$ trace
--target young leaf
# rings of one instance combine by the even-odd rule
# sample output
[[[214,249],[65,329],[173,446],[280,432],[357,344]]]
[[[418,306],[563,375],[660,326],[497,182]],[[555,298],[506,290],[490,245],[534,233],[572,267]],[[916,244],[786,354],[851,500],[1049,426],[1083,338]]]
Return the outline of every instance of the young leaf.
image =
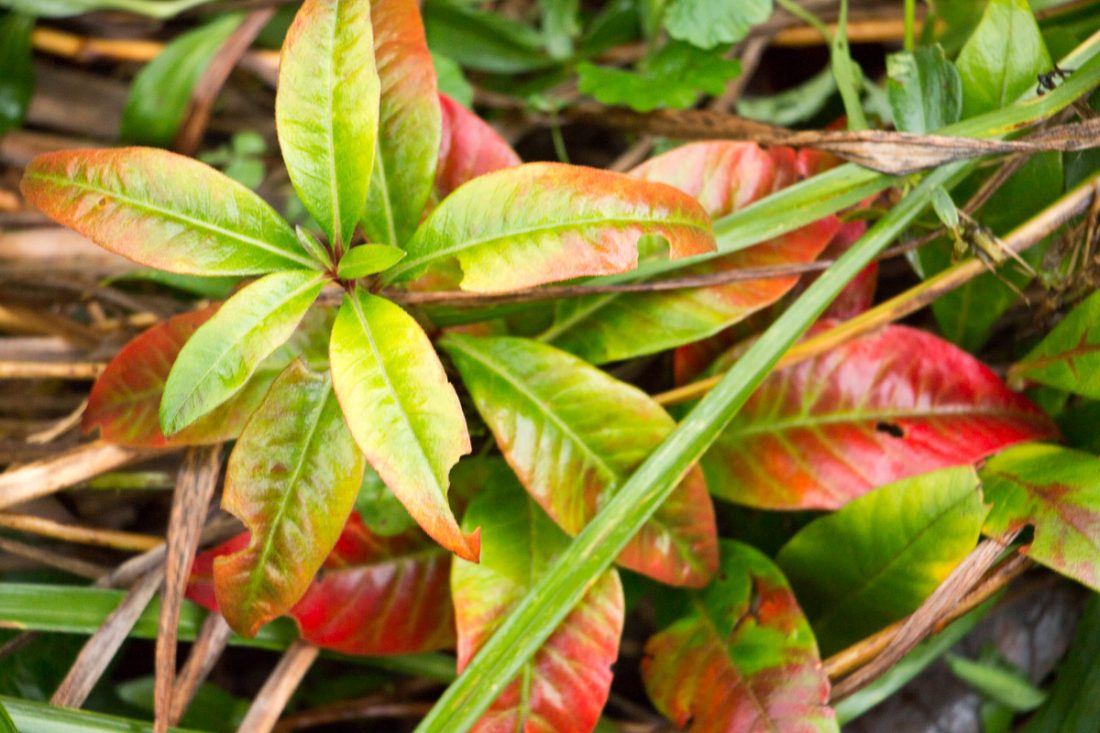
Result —
[[[443,200],[415,233],[407,248],[410,256],[391,271],[390,279],[407,279],[423,272],[429,264],[457,259],[463,270],[462,288],[478,292],[500,292],[588,275],[617,273],[632,269],[637,264],[637,241],[643,234],[660,234],[670,242],[671,257],[682,257],[715,249],[709,218],[694,200],[671,187],[635,180],[613,172],[555,163],[532,163],[491,173],[472,180]]]
[[[624,615],[624,598],[617,572],[611,569],[596,579],[582,600],[548,638],[540,652],[530,659],[472,729],[479,733],[498,731],[587,733],[594,728],[608,696],[612,678],[611,667],[617,656]],[[505,466],[500,468],[471,503],[464,519],[464,527],[483,527],[485,539],[481,563],[476,565],[457,559],[451,573],[458,634],[458,669],[460,673],[519,599],[535,586],[544,569],[568,543],[568,539],[523,492]]]
[[[674,427],[674,422],[660,406],[638,389],[618,381],[572,356],[528,339],[503,337],[477,339],[450,333],[441,344],[454,361],[478,409],[525,488],[561,528],[575,536],[615,492],[628,475]],[[619,557],[620,564],[666,583],[700,587],[708,582],[718,561],[714,513],[699,473],[694,469]]]
[[[1049,71],[1052,63],[1033,13],[1027,0],[990,0],[979,24],[958,56],[957,64],[963,87],[963,117],[967,118],[1004,107],[1035,86],[1037,75]]]
[[[662,22],[671,37],[691,43],[695,46],[708,49],[723,44],[728,45],[743,40],[752,27],[768,20],[772,10],[772,0],[742,0],[738,2],[725,2],[721,0],[674,0],[667,6]]]
[[[287,611],[299,601],[336,542],[355,501],[364,470],[363,457],[350,434],[332,390],[330,375],[314,373],[297,360],[275,381],[263,403],[242,432],[228,461],[222,508],[240,519],[250,531],[249,545],[241,551],[218,559],[214,564],[214,581],[219,607],[231,626],[244,636],[254,636],[259,627]]]
[[[337,271],[338,277],[342,279],[353,280],[383,271],[393,266],[405,256],[405,251],[398,247],[389,245],[367,244],[361,244],[347,251],[341,259]]]
[[[414,0],[371,0],[371,19],[374,34],[375,60],[381,85],[378,146],[362,221],[363,230],[369,241],[397,246],[403,244],[419,223],[430,194],[435,176],[440,140],[440,113],[434,65],[426,44],[418,3]]]
[[[1094,293],[1080,303],[1048,333],[1046,337],[1019,362],[1012,367],[1010,374],[1013,378],[1030,380],[1095,399],[1100,398],[1100,291]]]
[[[494,129],[475,114],[444,94],[440,94],[440,107],[442,115],[442,130],[436,174],[435,191],[436,198],[443,199],[465,182],[490,172],[519,165],[522,161],[512,148]]]
[[[1029,524],[1035,527],[1034,540],[1026,551],[1032,559],[1100,592],[1100,460],[1090,454],[1049,445],[1029,444],[1010,449],[990,459],[981,472],[987,498],[993,505],[983,531],[992,536]]]
[[[542,49],[542,37],[533,28],[498,13],[480,10],[457,0],[430,0],[424,3],[423,14],[429,46],[437,52],[447,55],[466,68],[500,74],[517,74],[553,66],[555,62]]]
[[[206,24],[179,36],[165,46],[161,52],[136,75],[131,85],[120,123],[119,138],[126,143],[170,147],[185,116],[195,87],[217,52],[243,20],[244,14],[228,13],[215,18]]]
[[[234,395],[243,387],[262,361],[289,339],[324,286],[327,277],[314,271],[293,270],[269,275],[247,286],[223,304],[216,314],[198,329],[182,348],[168,376],[159,410],[161,427],[166,435],[170,436],[188,426]]]
[[[371,180],[378,133],[380,84],[375,65],[370,3],[353,0],[305,0],[288,32],[282,51],[275,111],[278,136],[290,178],[303,204],[337,247],[348,246],[363,210]]]
[[[424,652],[451,647],[454,642],[454,620],[448,585],[450,556],[416,529],[390,538],[373,535],[364,525],[358,514],[352,513],[319,574],[289,613],[298,625],[303,641],[346,654],[379,656]],[[196,558],[188,588],[188,597],[211,610],[218,610],[213,581],[214,567],[219,558],[243,550],[249,542],[247,531]]]
[[[303,251],[291,227],[255,193],[200,162],[166,151],[142,148],[61,151],[39,155],[27,166],[20,188],[29,202],[57,221],[87,237],[105,249],[151,267],[176,273],[198,275],[254,275],[292,268],[317,268],[316,263]]]
[[[722,733],[839,731],[833,711],[826,706],[830,687],[822,669],[814,636],[781,572],[761,552],[739,542],[721,542],[721,567],[715,581],[706,589],[692,594],[691,612],[648,640],[641,673],[649,696],[659,710],[681,727],[691,721],[691,733]]]
[[[368,461],[422,527],[437,542],[462,557],[477,562],[479,550],[479,533],[465,534],[460,530],[447,501],[448,473],[461,456],[470,452],[470,441],[460,403],[426,334],[411,316],[395,304],[358,289],[345,298],[336,319],[331,340],[330,357],[334,387],[350,429]]]
[[[34,71],[31,38],[35,23],[33,16],[14,12],[0,17],[0,69],[4,70],[0,83],[0,135],[22,126],[34,89]]]
[[[811,522],[786,543],[775,559],[791,583],[812,625],[823,652],[828,654],[843,648],[915,610],[976,545],[987,512],[974,468],[968,466],[944,469],[894,482],[853,500],[837,512]]]
[[[911,52],[907,51],[892,54],[887,57],[887,68],[888,74],[887,93],[895,124],[899,131],[924,134],[932,132],[959,120],[962,106],[962,85],[959,73],[953,63],[946,58],[941,46],[922,47]]]
[[[1053,423],[1024,397],[1009,390],[992,371],[959,349],[921,330],[891,325],[878,332],[855,339],[819,356],[774,373],[766,380],[706,454],[702,463],[712,492],[731,501],[767,508],[837,508],[878,486],[943,467],[968,464],[1015,443],[1057,436]]]

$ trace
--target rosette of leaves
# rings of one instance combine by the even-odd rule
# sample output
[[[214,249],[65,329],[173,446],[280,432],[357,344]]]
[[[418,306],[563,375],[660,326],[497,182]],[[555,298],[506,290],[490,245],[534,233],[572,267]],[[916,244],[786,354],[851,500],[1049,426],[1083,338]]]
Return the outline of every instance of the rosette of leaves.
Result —
[[[300,602],[340,537],[368,463],[432,540],[470,562],[479,559],[479,530],[462,531],[448,502],[449,471],[471,447],[465,416],[430,338],[414,316],[378,292],[397,293],[435,272],[461,270],[460,288],[478,292],[500,292],[578,277],[624,272],[636,266],[638,238],[657,234],[667,240],[672,258],[699,254],[715,249],[709,215],[694,198],[672,187],[604,171],[551,163],[516,165],[514,154],[472,115],[440,98],[418,8],[412,0],[306,0],[289,29],[282,54],[275,114],[280,146],[292,185],[321,232],[296,231],[256,194],[199,161],[149,148],[65,151],[41,155],[28,166],[21,188],[31,204],[107,249],[148,267],[183,275],[253,278],[221,305],[162,322],[123,349],[93,391],[84,427],[100,427],[106,439],[140,445],[183,445],[237,439],[228,463],[222,506],[245,523],[250,539],[212,563],[213,584],[219,607],[234,628],[247,635]]]

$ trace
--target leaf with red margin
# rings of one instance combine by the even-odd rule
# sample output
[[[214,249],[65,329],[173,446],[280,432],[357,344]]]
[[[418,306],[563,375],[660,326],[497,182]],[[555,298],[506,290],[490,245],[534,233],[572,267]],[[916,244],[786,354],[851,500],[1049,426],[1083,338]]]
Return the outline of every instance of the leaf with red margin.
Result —
[[[434,67],[425,39],[423,25],[416,0],[371,0],[371,19],[374,36],[375,60],[381,87],[378,146],[361,225],[369,241],[401,246],[419,223],[434,184],[441,134],[441,115]]]
[[[442,115],[442,131],[436,175],[435,190],[437,199],[443,199],[462,184],[479,176],[502,169],[520,165],[521,159],[508,143],[493,128],[474,113],[441,92],[439,98]]]
[[[724,285],[671,291],[603,295],[569,300],[557,305],[555,323],[539,338],[597,365],[656,352],[712,336],[781,298],[798,283],[798,275],[777,278],[736,282]],[[727,215],[795,181],[794,151],[786,147],[765,151],[753,143],[711,142],[685,145],[639,166],[630,175],[644,180],[671,185],[697,199],[713,218]],[[838,218],[830,216],[775,239],[683,270],[686,277],[751,268],[810,263],[818,257],[841,227]]]
[[[348,429],[332,389],[331,375],[311,371],[296,360],[276,379],[262,404],[247,424],[229,458],[221,508],[239,518],[250,531],[250,544],[239,553],[220,558],[213,564],[217,601],[230,627],[251,638],[263,624],[283,614],[299,601],[335,544],[352,509],[364,472],[364,459]]]
[[[583,276],[619,273],[635,268],[638,260],[638,240],[644,235],[659,234],[669,241],[670,257],[679,258],[714,250],[715,244],[709,217],[694,199],[671,187],[634,179],[621,174],[585,167],[546,162],[525,164],[480,176],[461,186],[438,205],[415,232],[407,247],[409,256],[387,273],[390,281],[416,277],[432,264],[457,260],[463,271],[462,289],[478,292],[500,292]]]
[[[476,733],[519,731],[523,733],[587,733],[595,727],[608,696],[624,618],[624,597],[617,572],[609,569],[593,583],[586,594],[471,729]],[[458,669],[460,673],[524,595],[535,586],[543,573],[570,541],[526,495],[505,466],[499,466],[468,509],[463,526],[484,528],[483,560],[477,565],[455,559],[451,579],[458,634]]]
[[[448,582],[451,557],[417,529],[392,537],[380,537],[367,530],[358,514],[353,512],[322,569],[289,615],[296,621],[303,639],[313,644],[347,654],[378,656],[414,653],[449,648],[454,642],[454,622]],[[238,551],[248,544],[247,531],[196,558],[188,588],[188,598],[217,612],[212,573],[215,558]]]
[[[328,333],[331,328],[331,316],[318,308],[308,314],[290,341],[261,363],[244,388],[230,400],[169,439],[162,433],[158,412],[164,386],[177,355],[191,335],[217,311],[218,304],[203,309],[175,316],[155,325],[133,339],[114,357],[93,387],[82,420],[82,429],[87,433],[99,427],[102,440],[123,445],[150,448],[218,443],[236,438],[264,398],[273,381],[294,358],[301,356],[312,364],[323,365],[326,358]]]
[[[1012,448],[990,459],[980,471],[986,497],[993,505],[982,532],[994,537],[1029,524],[1035,527],[1033,542],[1023,551],[1033,560],[1100,592],[1100,461],[1092,454],[1050,445],[1030,444]]]
[[[733,502],[771,509],[834,509],[876,487],[907,477],[945,467],[969,464],[1015,443],[1058,436],[1054,423],[1026,398],[1008,389],[991,370],[960,349],[929,333],[902,326],[890,326],[853,340],[819,356],[775,372],[762,384],[701,460],[713,494]]]
[[[645,393],[610,376],[571,355],[531,340],[511,337],[477,338],[451,333],[439,345],[451,356],[479,411],[525,488],[559,526],[572,536],[580,532],[650,452],[673,430],[674,422],[663,409]],[[669,584],[701,587],[709,581],[717,564],[717,541],[714,512],[700,472],[695,467],[627,546],[617,560],[624,566]]]
[[[777,733],[838,732],[834,713],[827,705],[830,684],[823,670],[814,636],[782,573],[763,554],[748,545],[724,540],[721,544],[722,566],[714,582],[705,590],[692,593],[691,612],[648,640],[641,670],[648,695],[658,709],[681,727],[691,721],[690,733],[755,733],[762,730]]]

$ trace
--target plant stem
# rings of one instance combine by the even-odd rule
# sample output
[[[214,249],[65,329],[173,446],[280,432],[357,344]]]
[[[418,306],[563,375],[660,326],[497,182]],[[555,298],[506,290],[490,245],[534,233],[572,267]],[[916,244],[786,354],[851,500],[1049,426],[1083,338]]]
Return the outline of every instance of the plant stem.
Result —
[[[123,551],[145,551],[162,543],[163,539],[158,536],[69,525],[37,516],[0,512],[0,527],[68,542],[106,547]]]
[[[915,48],[916,1],[917,0],[905,0],[904,17],[905,21],[904,50],[908,52],[913,52]]]

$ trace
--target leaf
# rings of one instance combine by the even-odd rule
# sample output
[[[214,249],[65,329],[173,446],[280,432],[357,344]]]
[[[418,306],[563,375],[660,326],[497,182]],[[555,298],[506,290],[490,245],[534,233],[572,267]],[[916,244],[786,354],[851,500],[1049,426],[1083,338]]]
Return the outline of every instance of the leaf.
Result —
[[[530,494],[561,528],[571,535],[579,533],[614,494],[633,469],[674,429],[674,422],[656,402],[635,387],[622,383],[568,354],[527,339],[504,337],[476,339],[451,333],[440,343],[458,368],[479,412],[491,429],[501,450]],[[718,561],[714,513],[700,474],[694,469],[619,557],[620,564],[669,584],[699,587],[708,582]]]
[[[899,131],[914,133],[930,133],[959,120],[962,106],[962,84],[959,72],[951,61],[946,58],[943,49],[938,46],[922,46],[911,52],[907,51],[887,55],[887,93],[895,125]]]
[[[326,283],[326,276],[314,271],[293,270],[269,275],[249,285],[230,298],[183,346],[168,376],[159,410],[161,428],[168,437],[181,430],[229,399],[243,387],[261,362],[288,340]]]
[[[210,0],[0,0],[0,5],[11,7],[13,10],[41,17],[66,17],[101,10],[122,10],[164,20],[190,9],[212,1]]]
[[[337,249],[350,243],[368,195],[378,135],[380,82],[375,65],[370,4],[353,0],[305,0],[288,32],[282,50],[275,110],[277,132],[287,170],[299,198]]]
[[[723,499],[759,507],[784,509],[807,508],[835,509],[879,486],[943,467],[969,464],[1017,442],[1057,436],[1053,423],[1025,398],[1009,390],[992,371],[961,350],[925,332],[902,326],[891,326],[853,340],[819,356],[773,373],[759,388],[701,461],[712,492]]]
[[[748,545],[725,540],[721,542],[722,563],[716,579],[707,589],[692,594],[689,613],[648,640],[642,665],[642,674],[648,695],[658,709],[681,727],[691,721],[690,733],[748,733],[758,731],[838,731],[833,711],[826,706],[830,686],[822,669],[814,636],[781,572],[763,555]]]
[[[714,250],[714,241],[708,216],[694,200],[671,187],[634,180],[618,173],[556,163],[532,163],[487,174],[468,182],[441,202],[417,230],[407,247],[409,257],[389,272],[388,279],[407,279],[423,272],[429,264],[457,259],[463,270],[462,288],[477,292],[500,292],[583,276],[624,272],[637,266],[637,241],[644,234],[659,234],[669,240],[671,257],[677,258]]]
[[[568,59],[574,54],[574,40],[581,30],[579,15],[580,7],[580,0],[539,0],[542,22],[542,29],[548,53],[556,60],[563,61]]]
[[[987,498],[993,505],[983,531],[991,537],[1029,524],[1035,528],[1034,539],[1025,551],[1031,559],[1080,582],[1094,590],[1100,590],[1100,460],[1090,454],[1049,445],[1027,444],[1006,451],[990,459],[981,472]]]
[[[1046,698],[1046,694],[1031,683],[1020,671],[1002,666],[994,662],[984,663],[953,654],[947,654],[946,661],[954,675],[987,698],[1016,712],[1028,712],[1040,706]]]
[[[35,78],[31,42],[31,36],[35,24],[33,16],[16,13],[6,13],[0,20],[0,69],[4,70],[0,83],[0,135],[21,126],[26,115],[33,94]]]
[[[379,537],[367,530],[358,514],[351,514],[332,552],[300,601],[289,612],[306,642],[347,654],[378,656],[414,653],[446,648],[454,644],[454,622],[448,584],[451,557],[417,530],[392,537]],[[213,587],[213,568],[219,558],[247,547],[248,533],[243,533],[214,549],[197,555],[188,588],[188,598],[212,610],[218,610]]]
[[[957,62],[963,88],[963,117],[967,118],[1005,107],[1035,85],[1037,75],[1050,70],[1052,63],[1042,38],[1040,30],[1027,0],[990,0],[979,24],[959,54]]]
[[[151,268],[138,268],[104,280],[106,284],[113,284],[117,282],[152,282],[190,295],[213,300],[223,300],[229,296],[240,282],[241,278],[230,276],[209,277],[177,274]]]
[[[1073,308],[1023,359],[1013,366],[1009,378],[1029,380],[1092,398],[1100,398],[1100,291],[1097,291]]]
[[[218,51],[244,19],[243,14],[230,13],[215,18],[209,22],[172,40],[154,59],[140,70],[131,84],[120,124],[119,138],[126,143],[170,147],[185,118],[194,89]]]
[[[823,652],[831,655],[914,611],[942,582],[953,568],[975,547],[987,512],[974,468],[968,466],[944,469],[896,481],[855,499],[835,513],[813,521],[792,537],[775,557],[778,565],[783,569],[811,623]]]
[[[472,109],[474,92],[473,87],[466,78],[457,62],[447,56],[433,52],[431,55],[437,80],[438,89],[441,97],[446,96],[457,102],[466,109]]]
[[[519,165],[522,161],[512,148],[494,129],[475,114],[445,94],[440,94],[440,105],[442,116],[442,131],[436,175],[435,191],[438,198],[443,199],[464,182],[494,171]]]
[[[104,150],[73,150],[40,154],[27,167],[20,187],[27,201],[58,222],[87,237],[105,249],[144,265],[175,273],[208,276],[261,274],[291,268],[315,268],[319,266],[302,250],[293,231],[261,197],[201,162],[166,151],[143,148],[123,148]]]
[[[610,569],[596,579],[580,602],[547,639],[540,651],[523,665],[508,687],[498,696],[472,730],[478,733],[502,731],[585,733],[594,729],[611,688],[611,666],[617,657],[624,616],[623,590],[617,572]],[[451,580],[458,634],[458,671],[462,671],[486,640],[495,632],[514,604],[536,584],[544,569],[568,543],[567,538],[523,492],[506,468],[495,473],[470,505],[463,526],[483,528],[485,540],[481,563],[476,565],[456,559]]]
[[[287,611],[299,601],[336,542],[355,501],[364,470],[364,460],[346,426],[327,374],[314,373],[296,360],[276,380],[263,403],[245,427],[228,461],[222,508],[240,519],[250,531],[249,545],[241,551],[216,560],[213,572],[218,605],[232,628],[249,637],[254,636],[259,627]]]
[[[772,12],[772,0],[742,0],[738,2],[725,2],[721,0],[673,0],[664,12],[663,23],[665,28],[673,38],[688,42],[695,46],[708,49],[721,45],[728,45],[743,40],[751,28],[768,20]]]
[[[362,221],[363,230],[369,241],[397,246],[403,244],[419,223],[434,183],[440,140],[440,115],[436,78],[432,58],[426,44],[418,3],[414,0],[371,0],[371,20],[374,30],[374,54],[381,86],[378,146]]]
[[[709,337],[780,299],[798,283],[798,275],[779,278],[735,282],[726,285],[645,293],[613,294],[575,298],[556,304],[554,324],[538,338],[597,364],[654,353]],[[633,170],[631,175],[647,181],[671,185],[698,200],[712,218],[723,217],[794,181],[792,150],[779,148],[766,152],[753,143],[722,142],[688,144],[655,158]],[[777,238],[682,271],[684,277],[758,267],[808,263],[817,258],[840,228],[840,221],[833,215]]]
[[[831,69],[826,67],[804,82],[776,94],[765,96],[743,96],[736,101],[736,112],[740,116],[781,126],[790,126],[806,122],[820,113],[825,106],[837,91],[836,81]]]
[[[367,244],[361,244],[347,251],[340,261],[337,274],[342,279],[354,280],[389,269],[405,256],[405,251],[397,247],[389,245]]]
[[[355,500],[355,511],[359,514],[368,530],[373,534],[384,537],[405,533],[410,529],[417,526],[415,521],[374,470],[367,466]]]
[[[546,68],[556,63],[542,50],[542,38],[534,29],[498,13],[482,11],[454,0],[428,0],[423,7],[423,15],[429,47],[453,59],[462,66],[473,70],[504,74],[516,74]]]
[[[397,305],[358,289],[344,298],[333,329],[330,351],[334,388],[351,431],[370,464],[425,531],[440,544],[464,558],[477,562],[479,551],[479,533],[465,534],[460,530],[447,501],[448,474],[460,457],[470,452],[470,439],[458,397],[448,380],[431,343],[416,321]]]
[[[660,108],[683,109],[694,105],[702,93],[717,97],[724,91],[728,82],[741,73],[741,66],[737,59],[724,59],[721,50],[707,51],[682,42],[670,42],[645,60],[644,68],[634,71],[598,66],[584,61],[577,65],[579,91],[590,95],[603,104],[628,106],[639,112],[647,112]]]
[[[1100,720],[1100,665],[1095,664],[1100,651],[1100,598],[1091,594],[1080,619],[1066,658],[1060,665],[1046,702],[1022,729],[1022,733],[1095,733],[1097,720]]]

